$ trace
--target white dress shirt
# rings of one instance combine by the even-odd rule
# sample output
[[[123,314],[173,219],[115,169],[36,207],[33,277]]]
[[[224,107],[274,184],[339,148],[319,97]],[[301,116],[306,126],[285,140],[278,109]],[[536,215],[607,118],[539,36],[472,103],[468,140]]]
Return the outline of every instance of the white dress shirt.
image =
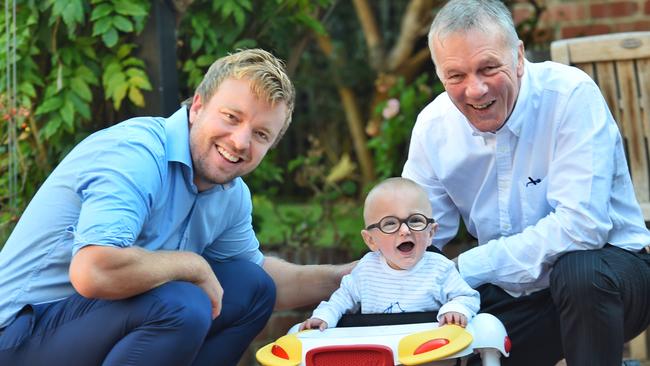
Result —
[[[446,313],[451,311],[463,313],[469,322],[479,309],[480,301],[478,292],[472,289],[460,276],[453,263],[442,255],[431,252],[425,252],[423,258],[410,270],[396,270],[391,268],[381,254],[371,251],[362,258],[351,273],[343,277],[340,288],[335,291],[328,301],[323,301],[314,311],[312,317],[318,318],[327,322],[330,328],[335,327],[343,314],[347,312],[356,312],[360,306],[362,314],[438,311],[438,321]]]
[[[494,134],[477,131],[453,104],[446,93],[441,94],[420,113],[412,133],[409,155],[402,175],[419,183],[426,189],[433,207],[433,215],[440,226],[432,242],[440,249],[457,234],[461,215],[470,234],[478,239],[479,246],[459,255],[460,274],[473,288],[485,283],[497,284],[515,297],[549,287],[549,271],[559,256],[570,251],[601,248],[607,243],[636,252],[650,242],[650,237],[633,190],[619,130],[596,84],[579,69],[551,62],[526,63],[518,98],[512,114],[502,128]]]

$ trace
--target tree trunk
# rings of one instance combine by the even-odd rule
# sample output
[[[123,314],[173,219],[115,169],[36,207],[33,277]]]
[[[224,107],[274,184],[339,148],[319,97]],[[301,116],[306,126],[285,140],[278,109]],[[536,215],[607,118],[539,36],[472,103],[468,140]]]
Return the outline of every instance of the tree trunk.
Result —
[[[361,169],[362,179],[362,185],[365,187],[375,180],[374,164],[369,150],[367,147],[367,140],[364,131],[364,122],[361,111],[354,92],[343,84],[338,75],[333,75],[345,114],[347,124],[351,134],[356,155]],[[315,35],[320,48],[333,65],[337,65],[337,68],[342,67],[343,61],[340,56],[336,56],[333,51],[331,41],[329,37],[324,35]]]

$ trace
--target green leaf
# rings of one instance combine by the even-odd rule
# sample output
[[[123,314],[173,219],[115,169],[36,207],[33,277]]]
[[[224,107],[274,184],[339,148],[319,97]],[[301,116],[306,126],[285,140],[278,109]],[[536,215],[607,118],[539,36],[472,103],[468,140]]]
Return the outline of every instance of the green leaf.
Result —
[[[104,17],[113,12],[114,9],[112,4],[108,3],[102,3],[92,10],[90,21],[94,21],[100,18]]]
[[[36,98],[36,91],[33,84],[25,82],[22,82],[19,87],[19,91],[23,94],[27,95],[32,98]]]
[[[59,129],[62,123],[62,122],[61,118],[57,115],[55,115],[48,119],[48,120],[41,132],[43,136],[46,140],[53,136]]]
[[[92,93],[86,82],[80,77],[76,77],[71,79],[71,87],[74,93],[84,100],[90,102],[92,99]]]
[[[117,89],[122,88],[127,88],[128,84],[125,77],[123,73],[115,73],[107,77],[107,80],[104,85],[105,89],[105,92],[107,99],[113,97],[115,94]]]
[[[249,11],[252,11],[253,6],[251,1],[249,0],[239,0],[239,3],[241,7]]]
[[[123,100],[126,95],[128,89],[128,85],[127,83],[124,83],[117,85],[112,96],[114,107],[115,110],[119,110],[120,107]]]
[[[64,123],[69,130],[73,130],[74,124],[74,107],[70,101],[66,98],[65,102],[64,102],[62,107],[59,111],[62,119]]]
[[[115,75],[118,74],[123,74],[123,72],[120,64],[116,62],[111,62],[104,68],[104,72],[102,76],[102,82],[105,84],[109,83],[111,78]]]
[[[113,25],[119,30],[126,33],[134,31],[133,30],[133,26],[132,22],[123,16],[118,15],[118,16],[113,17]]]
[[[298,13],[295,17],[299,22],[307,26],[320,35],[325,35],[328,33],[322,23],[315,18],[305,13]]]
[[[183,66],[182,70],[186,72],[188,72],[195,69],[196,67],[196,66],[195,62],[191,59],[188,59]]]
[[[190,47],[192,51],[192,53],[196,53],[202,46],[204,41],[203,37],[195,36],[191,38],[190,43]]]
[[[39,115],[51,112],[51,111],[59,109],[62,106],[63,102],[62,98],[58,96],[57,96],[46,99],[37,109],[36,108],[35,115]]]
[[[125,74],[130,78],[137,77],[146,78],[146,74],[143,70],[138,68],[131,67],[127,69],[126,68]]]
[[[233,15],[235,19],[235,22],[242,28],[245,24],[246,15],[243,9],[239,7],[235,7],[234,9],[233,7]]]
[[[235,49],[249,49],[257,47],[257,41],[253,39],[245,38],[247,39],[242,39],[238,41],[234,44],[232,48]]]
[[[196,61],[196,65],[199,67],[209,66],[210,65],[215,61],[215,57],[210,55],[201,55],[203,56],[199,56]]]
[[[82,79],[86,82],[91,85],[97,85],[98,80],[97,79],[96,75],[86,66],[80,66],[76,71],[76,75]]]
[[[130,101],[135,105],[139,107],[144,107],[145,103],[144,98],[141,92],[138,88],[132,86],[132,87],[129,88],[129,91],[128,96]]]
[[[129,84],[144,90],[152,90],[152,87],[148,80],[145,78],[140,77],[136,76],[129,79]]]
[[[109,27],[110,29],[112,25],[112,19],[109,17],[105,17],[98,20],[98,21],[94,23],[93,28],[92,36],[96,36],[102,34],[103,34],[108,31]]]
[[[121,60],[128,56],[131,52],[135,46],[132,44],[121,44],[116,53],[117,58]]]
[[[80,99],[76,94],[72,93],[70,93],[68,97],[74,107],[76,112],[81,115],[84,119],[89,120],[91,119],[91,113],[90,109],[89,104]]]
[[[118,33],[116,29],[112,27],[102,35],[102,39],[104,43],[107,47],[111,48],[117,44],[118,38]]]
[[[236,5],[233,1],[224,1],[222,4],[221,9],[222,17],[224,18],[228,18],[233,11]]]
[[[135,3],[131,0],[114,0],[115,9],[118,14],[129,16],[147,16],[148,14],[147,8],[145,6]]]
[[[145,63],[141,60],[135,57],[129,57],[129,58],[123,61],[122,64],[125,67],[129,66],[133,66],[141,68],[145,68]]]
[[[69,27],[71,32],[73,32],[77,24],[83,22],[84,16],[83,6],[80,0],[67,0],[63,2],[66,3],[61,14],[65,24]]]

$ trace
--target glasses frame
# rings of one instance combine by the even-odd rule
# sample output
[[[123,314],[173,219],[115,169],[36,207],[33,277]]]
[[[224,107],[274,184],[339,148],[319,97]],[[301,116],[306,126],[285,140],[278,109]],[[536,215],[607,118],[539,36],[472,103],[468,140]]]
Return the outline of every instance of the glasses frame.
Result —
[[[400,230],[402,224],[406,224],[409,230],[416,232],[424,231],[428,227],[436,221],[432,218],[426,217],[426,215],[419,213],[415,213],[410,215],[404,219],[399,218],[395,216],[386,216],[382,218],[377,222],[366,227],[366,231],[375,228],[379,229],[382,233],[387,234],[392,234]],[[416,229],[412,228],[409,224],[409,220],[415,216],[418,217],[423,217],[428,224],[421,229]],[[399,225],[397,225],[395,230],[388,232],[382,229],[381,222],[387,219],[393,219],[399,222]]]

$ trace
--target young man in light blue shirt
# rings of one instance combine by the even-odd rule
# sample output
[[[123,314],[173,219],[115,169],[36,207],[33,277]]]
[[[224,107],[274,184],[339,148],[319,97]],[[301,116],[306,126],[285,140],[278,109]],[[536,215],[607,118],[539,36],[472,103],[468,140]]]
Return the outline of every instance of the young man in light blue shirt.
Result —
[[[190,103],[168,118],[135,118],[95,133],[76,146],[47,179],[25,211],[0,254],[0,365],[235,365],[248,344],[263,327],[274,308],[304,305],[327,297],[336,288],[347,267],[325,266],[299,266],[262,255],[251,224],[252,203],[248,188],[240,177],[256,168],[269,149],[279,141],[289,125],[294,103],[294,91],[281,62],[264,50],[244,50],[215,61],[205,76]]]

